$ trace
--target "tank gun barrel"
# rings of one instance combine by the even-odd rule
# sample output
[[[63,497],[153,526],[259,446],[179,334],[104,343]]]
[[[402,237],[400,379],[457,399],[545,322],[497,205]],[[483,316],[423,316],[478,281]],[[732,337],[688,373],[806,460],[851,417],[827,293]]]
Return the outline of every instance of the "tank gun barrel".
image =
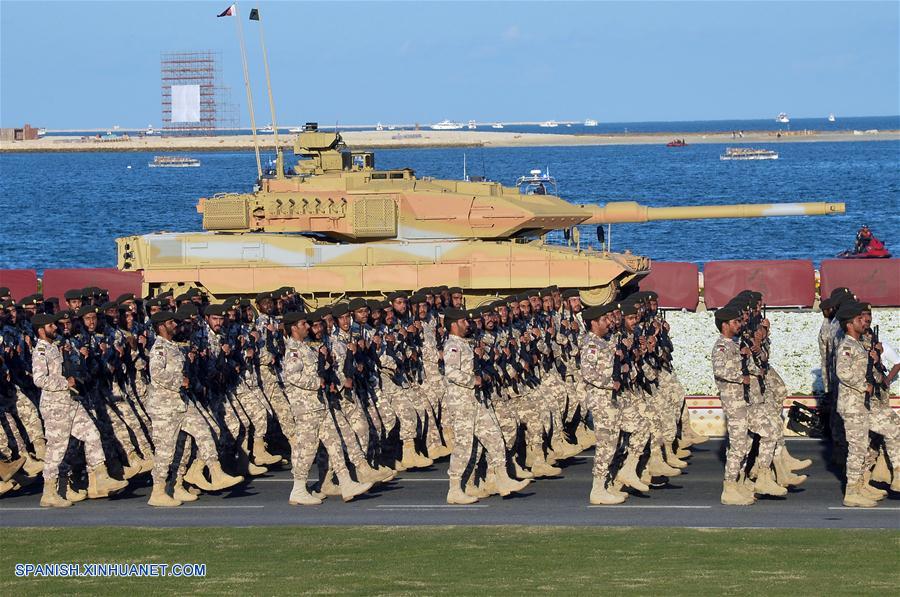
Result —
[[[586,213],[586,218],[581,224],[641,223],[660,220],[712,219],[723,218],[761,218],[765,217],[831,215],[845,212],[845,203],[814,202],[792,203],[760,204],[709,205],[699,206],[651,207],[630,201],[625,202],[611,202],[602,206],[586,205],[582,206]]]

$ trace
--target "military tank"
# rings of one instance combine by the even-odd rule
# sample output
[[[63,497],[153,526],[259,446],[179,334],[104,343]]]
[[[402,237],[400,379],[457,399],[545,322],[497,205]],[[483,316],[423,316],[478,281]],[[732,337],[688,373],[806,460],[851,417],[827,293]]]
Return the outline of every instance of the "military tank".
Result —
[[[348,150],[338,132],[322,132],[312,122],[295,138],[294,153],[301,158],[289,174],[285,174],[280,153],[276,169],[260,178],[251,194],[222,194],[200,199],[197,205],[205,233],[158,233],[117,238],[118,269],[142,272],[145,295],[199,288],[215,299],[233,295],[249,295],[293,285],[311,306],[321,306],[349,296],[380,297],[398,289],[414,289],[445,284],[464,288],[470,305],[525,289],[554,285],[581,289],[586,303],[595,304],[608,300],[621,287],[638,281],[652,270],[648,257],[581,246],[578,226],[679,219],[742,218],[843,213],[844,203],[758,204],[653,208],[633,202],[615,202],[600,206],[571,204],[540,186],[541,191],[531,192],[489,181],[418,178],[412,169],[377,170],[373,152]],[[548,243],[547,234],[557,230],[566,231],[566,244]]]

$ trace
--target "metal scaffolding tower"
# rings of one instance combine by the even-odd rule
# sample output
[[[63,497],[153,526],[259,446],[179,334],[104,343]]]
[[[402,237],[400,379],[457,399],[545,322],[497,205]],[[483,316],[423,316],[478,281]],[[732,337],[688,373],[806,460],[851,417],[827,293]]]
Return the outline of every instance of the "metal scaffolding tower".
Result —
[[[195,51],[193,52],[162,52],[161,57],[161,93],[162,127],[164,135],[202,135],[215,134],[216,130],[240,128],[240,111],[237,105],[231,101],[231,89],[222,84],[220,67],[221,57],[220,53],[212,51]],[[199,86],[199,120],[190,122],[173,121],[173,86]]]

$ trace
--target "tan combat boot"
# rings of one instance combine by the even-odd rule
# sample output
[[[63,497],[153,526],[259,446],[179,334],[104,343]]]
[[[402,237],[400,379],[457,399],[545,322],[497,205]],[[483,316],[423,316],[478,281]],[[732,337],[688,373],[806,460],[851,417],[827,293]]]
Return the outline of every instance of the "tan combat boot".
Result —
[[[109,476],[104,462],[88,472],[88,485],[87,492],[89,498],[94,499],[104,498],[119,493],[128,485],[127,481],[121,481],[113,479]]]
[[[373,483],[386,482],[393,479],[396,475],[396,472],[387,467],[372,468],[364,459],[356,468],[356,474],[359,481],[363,483]]]
[[[372,487],[372,483],[358,483],[352,480],[348,472],[345,469],[343,472],[338,474],[339,485],[342,499],[345,503],[351,501],[356,497],[366,492]]]
[[[311,494],[306,487],[307,479],[295,479],[293,485],[289,498],[289,504],[294,505],[318,505],[322,503],[322,499]]]
[[[260,437],[254,438],[252,452],[253,460],[256,464],[264,466],[280,463],[281,457],[268,452],[264,439]]]
[[[677,442],[677,447],[674,453],[675,457],[681,459],[689,458],[692,454],[692,452],[686,448],[682,446],[681,441]]]
[[[449,488],[446,500],[448,504],[459,505],[469,505],[477,502],[478,498],[464,492],[461,488],[461,479],[451,477],[450,480]]]
[[[427,457],[433,460],[446,456],[450,455],[451,451],[451,448],[445,445],[441,444],[434,444],[427,447]]]
[[[636,469],[638,462],[638,458],[637,454],[629,453],[622,467],[615,478],[623,485],[641,492],[649,491],[649,485],[643,482],[637,474]]]
[[[406,469],[422,468],[429,466],[433,463],[432,459],[419,454],[416,450],[414,440],[412,439],[403,440],[402,457],[400,463]]]
[[[468,496],[478,498],[486,498],[493,494],[488,488],[487,479],[481,480],[481,483],[476,483],[476,477],[474,472],[469,478],[463,492]]]
[[[520,479],[533,479],[534,475],[532,472],[522,468],[514,458],[511,460],[514,470],[515,476]]]
[[[34,449],[34,453],[37,459],[43,461],[45,457],[46,451],[46,440],[42,437],[36,438],[38,439],[33,439],[32,442]]]
[[[890,486],[890,490],[894,492],[900,493],[900,466],[898,466],[893,469],[893,479]]]
[[[776,482],[780,485],[786,487],[792,486],[797,487],[807,480],[807,475],[797,475],[790,471],[784,463],[781,453],[777,453],[773,459],[773,465],[775,469]]]
[[[792,471],[802,470],[808,467],[812,464],[812,460],[810,459],[799,460],[790,455],[785,444],[781,451],[786,466]]]
[[[742,470],[739,475],[736,487],[742,494],[755,500],[755,482]]]
[[[618,496],[625,498],[629,497],[628,493],[622,490],[623,485],[617,478],[608,485],[607,490],[610,494]]]
[[[862,482],[859,480],[852,484],[848,483],[845,491],[845,495],[843,501],[843,505],[849,507],[862,507],[869,508],[877,506],[877,502],[866,497],[862,493],[861,486]]]
[[[250,459],[249,454],[245,446],[238,446],[237,451],[237,459],[236,466],[238,470],[246,472],[246,476],[259,476],[268,472],[267,468],[253,463]]]
[[[175,499],[185,503],[196,501],[199,499],[198,495],[189,491],[184,485],[183,476],[177,475],[175,481],[172,495]]]
[[[150,498],[148,500],[148,505],[156,507],[176,507],[182,505],[181,501],[170,496],[166,492],[165,485],[154,483],[153,486]]]
[[[755,503],[755,499],[741,492],[738,481],[724,481],[723,486],[723,491],[720,500],[723,505],[735,505],[740,506],[751,505]]]
[[[551,451],[554,457],[558,460],[564,460],[576,456],[584,450],[578,445],[569,443],[560,434],[553,439],[551,446]]]
[[[26,457],[21,457],[17,459],[8,461],[0,461],[0,481],[9,481],[15,473],[22,469],[26,462]]]
[[[592,484],[589,500],[591,505],[613,505],[623,503],[626,498],[619,494],[614,494],[610,492],[605,488],[604,481],[595,477]]]
[[[232,476],[225,473],[217,459],[207,464],[210,473],[211,483],[213,490],[223,490],[234,486],[244,481],[244,476]]]
[[[494,473],[496,477],[495,480],[497,492],[504,497],[512,493],[521,491],[531,483],[531,479],[525,479],[518,481],[512,479],[508,475],[505,467],[492,467]]]
[[[66,488],[65,499],[73,503],[73,504],[87,499],[87,490],[79,490],[75,489],[70,478],[66,483]]]
[[[682,427],[682,432],[681,439],[684,440],[679,443],[684,447],[701,444],[707,442],[710,437],[699,433],[694,430],[691,424]]]
[[[780,497],[787,495],[787,489],[776,483],[770,468],[765,468],[760,470],[754,485],[754,493],[759,494]]]
[[[668,465],[662,460],[661,451],[658,445],[654,445],[651,449],[651,455],[647,463],[647,468],[651,476],[664,476],[669,477],[681,475],[681,470]]]
[[[184,480],[204,491],[213,491],[214,489],[213,485],[205,478],[203,471],[205,464],[200,458],[195,458],[184,474]]]
[[[871,479],[877,482],[891,482],[891,471],[887,464],[885,453],[880,451],[876,460]]]
[[[530,468],[533,478],[544,478],[557,477],[561,475],[563,469],[553,466],[552,466],[543,461],[536,461]]]
[[[583,425],[579,425],[576,429],[575,433],[578,444],[582,451],[586,450],[596,445],[596,434],[589,428]]]
[[[57,490],[58,479],[53,479],[45,480],[43,492],[40,502],[40,507],[46,507],[61,508],[70,507],[73,503],[60,496]]]
[[[320,489],[321,494],[328,497],[340,496],[342,495],[341,490],[336,481],[333,472],[329,468],[325,473],[321,480]]]
[[[17,488],[17,484],[10,480],[6,481],[0,481],[0,496],[1,496]]]
[[[664,452],[664,461],[668,466],[679,469],[684,469],[688,467],[688,463],[683,461],[678,458],[676,454],[672,453],[670,450],[666,449]]]

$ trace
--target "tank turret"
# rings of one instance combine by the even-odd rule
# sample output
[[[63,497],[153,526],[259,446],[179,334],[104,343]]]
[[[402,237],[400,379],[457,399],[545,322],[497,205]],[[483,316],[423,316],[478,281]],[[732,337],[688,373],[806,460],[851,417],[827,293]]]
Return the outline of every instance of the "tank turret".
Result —
[[[260,178],[253,193],[219,195],[197,202],[205,233],[160,233],[118,239],[119,269],[143,272],[146,292],[193,286],[200,287],[215,296],[255,293],[287,285],[296,287],[311,304],[327,303],[345,296],[377,296],[399,288],[416,288],[444,284],[461,286],[477,299],[550,284],[580,288],[587,302],[600,302],[619,287],[640,279],[650,272],[650,259],[635,255],[544,243],[545,234],[578,226],[677,219],[757,217],[843,213],[843,203],[756,204],[654,208],[631,202],[615,202],[602,205],[576,205],[557,196],[553,179],[535,170],[512,187],[489,181],[418,178],[412,169],[376,170],[374,153],[350,151],[336,132],[320,132],[312,124],[295,141],[295,154],[301,158],[288,175],[279,167],[275,174]]]

